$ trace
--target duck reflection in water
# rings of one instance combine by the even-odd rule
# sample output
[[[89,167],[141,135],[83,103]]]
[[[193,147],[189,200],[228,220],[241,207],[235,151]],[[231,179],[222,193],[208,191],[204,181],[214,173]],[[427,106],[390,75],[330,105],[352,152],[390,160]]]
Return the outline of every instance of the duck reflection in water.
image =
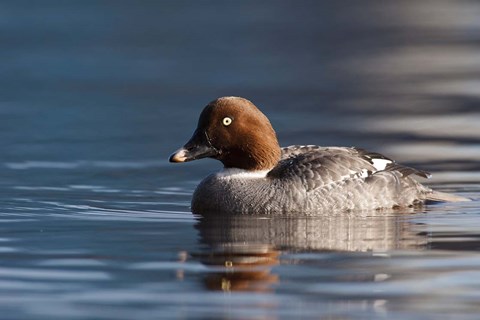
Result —
[[[207,274],[204,279],[205,286],[211,290],[238,291],[272,291],[276,283],[281,280],[272,267],[279,265],[301,264],[303,259],[292,259],[281,255],[287,253],[331,252],[336,251],[348,252],[383,253],[393,250],[404,250],[421,249],[427,245],[427,236],[414,230],[414,225],[403,212],[379,216],[352,216],[288,217],[248,215],[241,216],[216,214],[199,216],[196,227],[199,232],[199,241],[203,250],[193,256],[203,264],[210,267],[213,272]],[[375,281],[374,276],[367,275],[360,281]]]
[[[220,244],[210,247],[206,252],[195,255],[202,263],[213,268],[215,272],[207,274],[204,280],[206,287],[211,290],[236,291],[244,291],[267,292],[272,290],[272,284],[277,283],[279,279],[277,275],[271,273],[271,267],[280,264],[280,251],[272,246],[267,244],[243,243],[237,243],[233,242]]]

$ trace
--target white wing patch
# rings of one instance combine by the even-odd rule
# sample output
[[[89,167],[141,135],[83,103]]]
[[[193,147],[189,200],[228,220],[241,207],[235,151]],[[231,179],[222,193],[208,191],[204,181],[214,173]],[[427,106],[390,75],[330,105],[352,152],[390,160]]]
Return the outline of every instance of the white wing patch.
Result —
[[[392,163],[394,161],[387,159],[375,158],[371,158],[372,163],[374,167],[375,167],[377,171],[380,171],[385,170],[388,164]]]
[[[359,176],[362,178],[367,178],[370,174],[370,172],[368,171],[369,170],[363,169],[360,174]]]
[[[359,172],[351,170],[350,169],[350,174],[349,176],[341,177],[344,178],[351,178],[353,176],[361,178],[367,178],[372,172],[366,169],[364,169]]]

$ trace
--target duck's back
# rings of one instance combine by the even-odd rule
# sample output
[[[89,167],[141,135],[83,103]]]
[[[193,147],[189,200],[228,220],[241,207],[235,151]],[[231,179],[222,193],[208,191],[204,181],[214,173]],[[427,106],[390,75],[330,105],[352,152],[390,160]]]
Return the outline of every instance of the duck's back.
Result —
[[[282,149],[282,160],[271,170],[262,174],[247,173],[232,169],[208,176],[196,189],[192,202],[192,211],[200,213],[211,211],[257,213],[286,213],[297,212],[312,213],[320,211],[338,211],[361,210],[411,206],[424,201],[432,191],[418,183],[410,176],[417,175],[428,178],[428,173],[398,164],[392,160],[380,154],[354,148],[307,146],[291,146]]]
[[[423,186],[410,176],[417,175],[426,178],[430,176],[427,172],[400,165],[383,155],[355,148],[306,146],[292,146],[283,149],[283,156],[277,167],[268,174],[273,178],[282,180],[286,185],[305,185],[305,210],[358,210],[412,206],[425,200],[431,189]]]

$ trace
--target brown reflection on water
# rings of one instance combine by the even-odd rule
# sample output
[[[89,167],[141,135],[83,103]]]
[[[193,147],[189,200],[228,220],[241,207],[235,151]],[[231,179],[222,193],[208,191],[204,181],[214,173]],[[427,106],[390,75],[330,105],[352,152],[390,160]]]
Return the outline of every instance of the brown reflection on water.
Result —
[[[386,216],[357,217],[349,216],[319,217],[259,217],[249,216],[199,217],[196,227],[199,232],[199,241],[205,249],[202,253],[192,255],[203,264],[210,267],[212,272],[206,274],[204,280],[205,287],[211,290],[268,292],[273,290],[275,284],[282,280],[272,270],[273,266],[292,263],[301,264],[302,260],[282,261],[282,252],[329,252],[333,251],[354,252],[371,252],[376,254],[393,250],[417,250],[426,247],[428,234],[415,231],[408,215],[397,214]],[[372,281],[371,275],[362,281]]]
[[[271,267],[279,264],[280,251],[268,244],[264,245],[243,243],[231,243],[215,247],[214,251],[204,254],[195,255],[203,264],[214,267],[219,267],[219,272],[207,274],[204,280],[205,286],[211,290],[268,292],[272,290],[272,284],[277,283],[279,279],[277,275],[271,273]]]

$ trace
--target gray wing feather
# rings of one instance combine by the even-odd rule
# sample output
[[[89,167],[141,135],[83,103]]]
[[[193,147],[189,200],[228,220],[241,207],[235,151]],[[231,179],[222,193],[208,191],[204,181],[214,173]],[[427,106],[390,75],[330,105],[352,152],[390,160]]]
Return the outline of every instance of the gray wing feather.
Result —
[[[356,148],[334,147],[304,146],[291,146],[282,149],[282,159],[276,167],[269,172],[268,176],[283,179],[292,179],[300,182],[307,187],[307,191],[315,190],[332,184],[343,183],[348,180],[359,179],[372,183],[378,180],[373,177],[377,174],[383,173],[380,180],[385,179],[385,173],[392,173],[391,178],[394,180],[414,174],[425,177],[429,177],[429,173],[398,164],[392,160],[383,155]],[[384,160],[385,164],[381,171],[375,164],[375,160]]]
[[[414,174],[426,178],[431,178],[431,174],[428,172],[410,167],[396,163],[395,161],[379,153],[371,152],[364,149],[358,148],[352,148],[357,151],[360,156],[368,161],[373,164],[373,161],[378,159],[391,161],[386,166],[383,170],[392,172],[397,171],[401,173],[405,177]]]

